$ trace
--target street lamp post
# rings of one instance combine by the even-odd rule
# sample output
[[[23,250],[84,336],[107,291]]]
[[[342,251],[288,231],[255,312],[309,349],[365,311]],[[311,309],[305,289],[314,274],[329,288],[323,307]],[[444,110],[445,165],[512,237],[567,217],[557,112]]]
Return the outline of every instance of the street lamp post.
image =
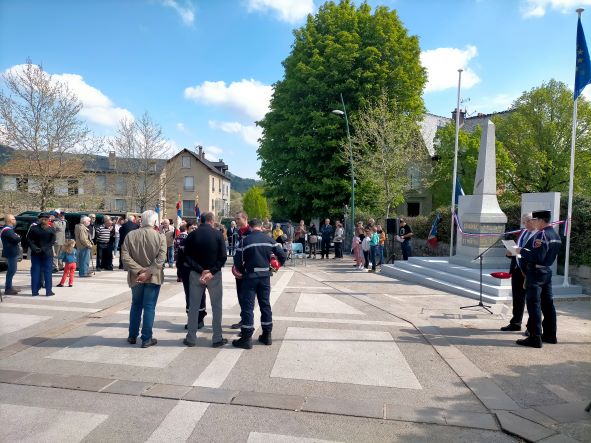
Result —
[[[332,113],[339,115],[344,115],[346,124],[346,128],[348,140],[349,147],[351,174],[351,182],[352,186],[351,197],[351,232],[354,236],[355,224],[355,184],[354,169],[352,151],[352,146],[349,127],[348,118],[344,101],[342,93],[340,94],[343,110],[333,110]]]

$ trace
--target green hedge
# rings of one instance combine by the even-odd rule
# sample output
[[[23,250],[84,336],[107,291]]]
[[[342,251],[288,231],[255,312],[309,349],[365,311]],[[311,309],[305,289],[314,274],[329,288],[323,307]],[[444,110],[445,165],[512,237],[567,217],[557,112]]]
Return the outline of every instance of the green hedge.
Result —
[[[571,264],[591,266],[591,225],[591,197],[574,196],[573,203],[570,261]],[[450,227],[451,221],[448,207],[440,207],[428,216],[406,217],[417,238],[427,239],[433,221],[437,213],[441,213],[442,219],[438,226],[437,234],[440,241],[449,244],[450,236]],[[506,231],[520,227],[521,204],[503,204],[502,209],[508,217]],[[561,225],[559,231],[563,244],[558,258],[559,264],[563,264],[566,248],[566,240],[564,234],[563,225]],[[561,219],[566,219],[568,199],[565,195],[561,200]]]

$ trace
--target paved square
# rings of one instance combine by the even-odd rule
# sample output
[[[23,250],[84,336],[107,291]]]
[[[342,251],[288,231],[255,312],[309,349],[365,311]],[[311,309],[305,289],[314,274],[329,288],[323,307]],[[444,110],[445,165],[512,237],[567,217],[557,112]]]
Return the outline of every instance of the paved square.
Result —
[[[164,368],[182,353],[185,347],[180,345],[181,334],[163,329],[154,328],[153,334],[159,341],[158,346],[145,349],[140,348],[141,341],[138,337],[138,345],[129,345],[126,340],[128,333],[128,322],[121,322],[82,339],[67,347],[53,353],[45,358],[67,360],[136,366]]]
[[[345,383],[363,385],[415,389],[423,389],[389,332],[376,331],[325,329],[288,327],[279,352],[271,373],[271,377]]]
[[[8,334],[17,331],[21,330],[38,323],[42,322],[51,318],[52,317],[46,316],[42,316],[25,314],[9,313],[0,313],[0,335]]]
[[[75,280],[73,288],[67,287],[60,288],[55,286],[60,281],[54,282],[53,290],[56,296],[41,299],[52,303],[59,302],[72,302],[90,304],[101,302],[112,297],[128,292],[131,299],[131,291],[126,284],[106,284],[97,280],[87,284],[84,278],[85,282],[84,286],[80,285],[79,280]],[[44,289],[39,293],[44,294]]]
[[[328,294],[320,293],[302,293],[295,308],[295,312],[314,313],[326,313],[358,315],[365,315],[364,313]]]
[[[184,312],[186,304],[184,291],[177,292],[173,296],[162,302],[157,304],[157,309],[158,306],[168,308],[180,308]],[[222,305],[223,309],[230,309],[237,305],[238,301],[235,290],[231,291],[227,290],[224,287],[224,292],[222,300]],[[208,312],[211,312],[211,306],[209,296],[206,290],[206,300]]]
[[[36,407],[6,404],[0,404],[0,417],[2,417],[2,426],[0,426],[0,442],[46,442],[77,443],[83,440],[90,432],[107,419],[108,415]]]
[[[340,443],[332,440],[325,440],[310,438],[305,438],[293,436],[267,433],[251,432],[248,438],[247,443]]]

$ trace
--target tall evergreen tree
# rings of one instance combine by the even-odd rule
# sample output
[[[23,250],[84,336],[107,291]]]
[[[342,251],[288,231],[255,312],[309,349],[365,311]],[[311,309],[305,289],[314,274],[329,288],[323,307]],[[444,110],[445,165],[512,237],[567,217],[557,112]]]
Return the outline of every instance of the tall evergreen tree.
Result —
[[[262,162],[260,175],[266,183],[265,189],[272,202],[274,214],[292,218],[335,216],[342,214],[342,206],[349,202],[350,191],[350,167],[338,154],[339,148],[346,140],[345,123],[330,112],[342,108],[339,93],[343,94],[348,113],[353,118],[359,108],[385,91],[398,103],[399,111],[411,116],[420,115],[423,111],[422,91],[426,82],[426,73],[420,62],[420,51],[418,37],[409,35],[395,12],[385,7],[377,7],[372,15],[371,7],[365,3],[356,8],[351,0],[343,0],[337,4],[331,1],[320,7],[316,15],[309,16],[305,25],[294,31],[295,39],[291,53],[284,61],[285,74],[283,79],[275,84],[270,111],[259,124],[264,130],[258,154]]]

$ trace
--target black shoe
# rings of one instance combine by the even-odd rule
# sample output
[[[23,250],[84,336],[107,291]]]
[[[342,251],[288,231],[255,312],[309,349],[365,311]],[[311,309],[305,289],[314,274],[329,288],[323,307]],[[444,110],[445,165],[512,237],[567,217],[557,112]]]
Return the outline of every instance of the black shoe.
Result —
[[[127,340],[129,344],[136,344],[137,342],[137,338],[135,337],[128,337]]]
[[[252,344],[251,339],[250,337],[246,338],[245,337],[241,337],[241,338],[232,341],[232,345],[235,347],[245,349],[252,349]]]
[[[73,287],[73,285],[71,284],[69,284],[68,287]]]
[[[59,273],[60,272],[59,269],[56,268],[52,270],[52,273]]]
[[[184,329],[187,330],[188,330],[188,324],[185,324],[185,325]]]
[[[231,329],[241,329],[242,323],[243,322],[239,322],[235,324],[233,324],[231,325]]]
[[[63,284],[60,284],[56,285],[56,287],[64,287],[64,285]]]
[[[536,348],[542,348],[542,340],[540,336],[531,335],[527,337],[528,338],[518,340],[517,339],[516,344],[523,346],[531,347]]]
[[[511,323],[508,325],[500,328],[501,331],[520,331],[521,329],[521,325]]]
[[[148,340],[143,342],[142,343],[141,347],[143,348],[147,348],[153,346],[157,344],[157,339],[153,338],[152,338]]]
[[[228,342],[229,341],[225,338],[222,338],[220,341],[212,343],[212,347],[215,348],[223,346],[227,344]]]
[[[526,329],[523,334],[523,336],[528,337],[529,337],[530,334],[528,330]]]
[[[204,323],[205,322],[202,321],[198,322],[198,328],[196,329],[202,329],[204,327]]]
[[[263,344],[269,346],[272,344],[272,339],[271,332],[263,332],[263,334],[259,336],[258,341]]]
[[[32,293],[32,296],[39,296],[39,293]]]
[[[194,347],[197,345],[194,343],[189,342],[186,338],[183,340],[183,344],[188,347]]]
[[[557,344],[557,340],[555,336],[553,337],[549,337],[542,334],[541,338],[542,342],[552,344]]]
[[[47,296],[53,296],[56,294],[54,292],[50,292],[45,295]]]

